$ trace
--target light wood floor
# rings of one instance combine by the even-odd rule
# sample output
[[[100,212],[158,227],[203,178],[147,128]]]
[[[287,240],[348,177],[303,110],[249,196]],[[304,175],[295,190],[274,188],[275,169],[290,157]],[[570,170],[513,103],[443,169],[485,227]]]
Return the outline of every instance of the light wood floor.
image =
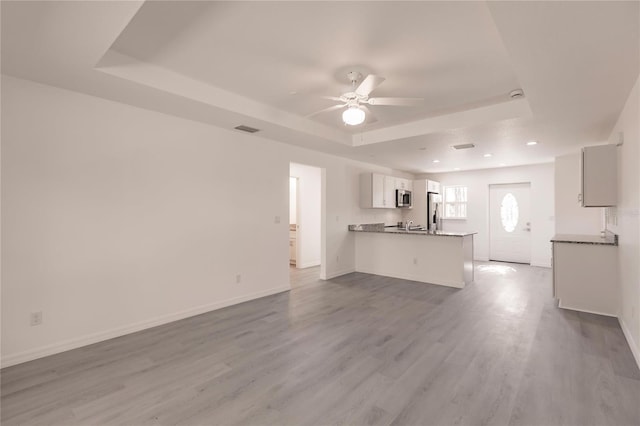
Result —
[[[551,297],[550,270],[520,265],[481,263],[477,265],[476,282],[462,290],[356,273],[324,282],[316,280],[317,270],[291,271],[302,283],[290,291],[2,370],[2,425],[55,424],[63,425],[238,424],[271,424],[294,425],[318,424],[437,425],[459,424],[482,425],[640,425],[640,375],[616,319],[556,309]]]
[[[324,282],[319,280],[320,274],[320,266],[301,269],[298,269],[293,266],[290,266],[290,280],[292,289],[297,289],[304,286],[311,284],[321,284]]]

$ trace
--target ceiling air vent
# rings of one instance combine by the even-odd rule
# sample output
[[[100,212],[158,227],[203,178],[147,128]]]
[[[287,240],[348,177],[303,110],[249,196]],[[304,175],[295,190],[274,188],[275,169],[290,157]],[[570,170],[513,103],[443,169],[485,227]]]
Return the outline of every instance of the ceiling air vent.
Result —
[[[470,143],[466,144],[461,144],[452,146],[453,148],[457,150],[474,148],[475,146],[474,144]]]
[[[235,129],[246,132],[251,133],[255,133],[259,131],[259,129],[254,128],[244,125],[240,125],[236,127],[235,128]]]

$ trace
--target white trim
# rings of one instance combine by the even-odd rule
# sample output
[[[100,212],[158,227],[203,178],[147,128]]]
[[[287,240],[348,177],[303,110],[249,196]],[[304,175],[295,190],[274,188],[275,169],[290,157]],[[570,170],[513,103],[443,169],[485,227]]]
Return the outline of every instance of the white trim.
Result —
[[[632,335],[630,331],[627,327],[625,322],[621,317],[617,317],[624,335],[630,348],[636,362],[636,363],[640,369],[640,349],[634,340]]]
[[[542,263],[532,262],[531,261],[530,266],[539,267],[541,267],[550,269],[553,267],[548,263]]]
[[[321,262],[320,260],[315,260],[313,261],[298,265],[296,265],[296,268],[301,269],[309,268],[311,267],[320,266]]]
[[[290,290],[290,286],[288,285],[258,292],[188,309],[128,325],[67,340],[47,345],[37,348],[4,356],[0,362],[2,368],[22,363],[106,340],[176,321],[233,305],[283,292]]]
[[[355,268],[350,268],[345,270],[329,273],[328,272],[327,276],[323,279],[328,280],[347,274],[356,272]]]
[[[588,310],[581,308],[574,307],[566,305],[563,305],[560,299],[558,299],[558,306],[559,308],[582,312],[599,315],[611,317],[615,317],[618,318],[616,314]]]
[[[531,262],[529,265],[531,266],[548,268],[552,268],[552,265],[549,263],[543,263]],[[490,262],[491,260],[487,257],[474,257],[474,261]],[[496,261],[494,262],[513,263],[519,263],[517,262]]]
[[[298,268],[298,263],[300,262],[302,249],[301,250],[302,242],[303,232],[300,232],[300,227],[302,220],[301,209],[302,211],[302,206],[300,194],[301,194],[301,180],[299,176],[293,176],[296,180],[296,195],[295,193],[296,201],[296,245],[295,249],[296,263],[296,268]],[[290,161],[289,166],[290,171],[292,163]]]

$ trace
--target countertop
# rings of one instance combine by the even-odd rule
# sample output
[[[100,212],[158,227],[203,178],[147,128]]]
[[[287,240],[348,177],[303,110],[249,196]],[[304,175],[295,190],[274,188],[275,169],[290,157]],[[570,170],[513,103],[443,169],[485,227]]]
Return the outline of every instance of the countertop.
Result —
[[[597,235],[589,235],[567,234],[556,234],[551,240],[551,242],[567,243],[580,244],[603,245],[609,245],[618,246],[618,236],[608,231],[604,237]]]
[[[349,231],[356,232],[367,232],[391,234],[405,234],[416,235],[435,236],[458,237],[472,236],[478,232],[454,232],[438,231],[412,230],[408,231],[403,228],[399,228],[395,226],[385,226],[384,223],[376,223],[374,224],[365,224],[349,225],[348,227]]]

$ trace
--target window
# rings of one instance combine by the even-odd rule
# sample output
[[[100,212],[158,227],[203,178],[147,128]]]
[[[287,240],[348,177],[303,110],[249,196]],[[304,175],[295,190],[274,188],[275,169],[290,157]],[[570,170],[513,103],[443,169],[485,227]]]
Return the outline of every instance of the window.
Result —
[[[444,188],[444,218],[457,219],[466,219],[467,215],[467,186],[448,186]]]
[[[500,212],[502,225],[505,231],[510,233],[514,231],[517,225],[519,217],[519,211],[518,204],[516,199],[512,193],[507,193],[504,197],[501,203],[501,210]]]

